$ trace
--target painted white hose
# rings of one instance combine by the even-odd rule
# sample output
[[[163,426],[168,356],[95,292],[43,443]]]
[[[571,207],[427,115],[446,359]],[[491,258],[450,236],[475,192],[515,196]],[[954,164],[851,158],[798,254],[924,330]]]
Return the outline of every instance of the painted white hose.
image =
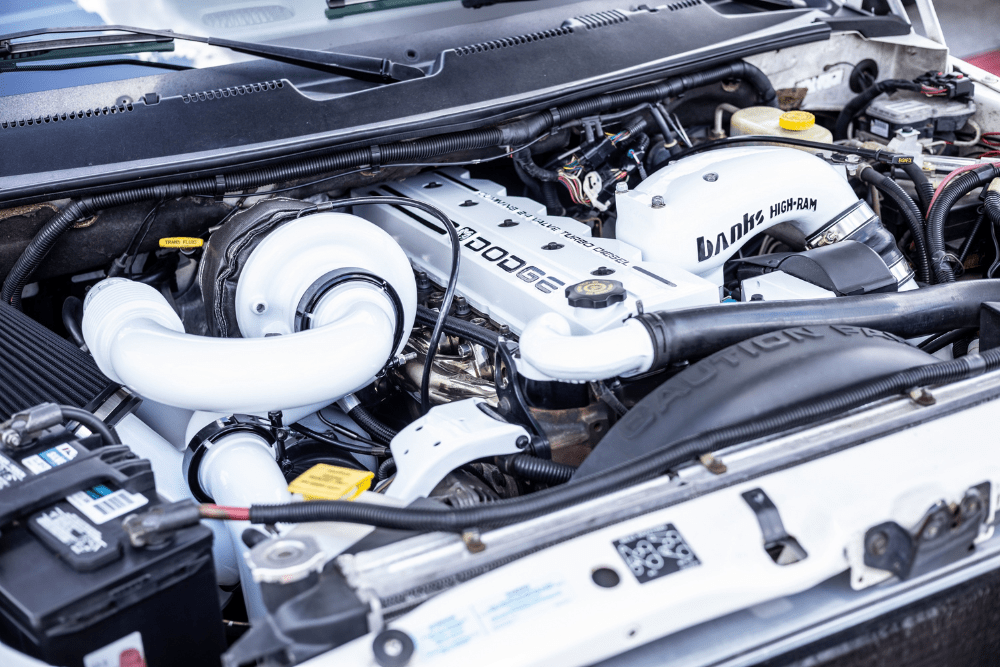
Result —
[[[271,450],[261,437],[249,433],[238,432],[222,438],[213,444],[200,461],[197,478],[202,490],[212,498],[217,505],[247,507],[253,504],[277,504],[290,502],[292,497],[287,488],[287,484]],[[254,584],[244,557],[238,557],[236,561],[239,568],[245,601],[251,621],[267,615],[258,587]],[[249,522],[228,520],[225,524],[234,552],[242,555],[247,549],[242,540],[242,534],[250,526]]]
[[[94,287],[85,302],[83,334],[99,368],[110,378],[125,385],[140,395],[174,407],[234,414],[284,410],[333,400],[366,386],[391,356],[396,325],[391,304],[382,291],[361,282],[336,296],[344,307],[316,328],[285,335],[262,338],[222,339],[185,334],[182,322],[161,294],[151,286],[123,279],[107,279]]]
[[[654,355],[652,340],[644,326],[636,320],[629,319],[620,327],[594,334],[573,336],[569,321],[556,313],[546,313],[532,320],[521,335],[519,347],[522,360],[549,379],[573,382],[586,382],[640,373],[650,369]]]

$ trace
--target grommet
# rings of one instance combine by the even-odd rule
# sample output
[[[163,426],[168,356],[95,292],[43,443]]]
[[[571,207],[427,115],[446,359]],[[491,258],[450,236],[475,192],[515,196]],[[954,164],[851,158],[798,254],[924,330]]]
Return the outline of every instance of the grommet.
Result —
[[[403,667],[408,663],[414,652],[414,643],[408,634],[399,630],[389,629],[383,631],[376,636],[373,642],[373,651],[376,662],[382,667]]]

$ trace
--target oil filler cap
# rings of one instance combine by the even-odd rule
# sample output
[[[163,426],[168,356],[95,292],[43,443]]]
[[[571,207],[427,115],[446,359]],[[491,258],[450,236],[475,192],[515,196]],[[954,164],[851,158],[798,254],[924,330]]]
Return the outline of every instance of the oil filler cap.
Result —
[[[618,281],[602,279],[590,279],[565,288],[565,294],[570,306],[581,308],[604,308],[616,303],[624,301],[626,297],[626,291],[622,283]]]

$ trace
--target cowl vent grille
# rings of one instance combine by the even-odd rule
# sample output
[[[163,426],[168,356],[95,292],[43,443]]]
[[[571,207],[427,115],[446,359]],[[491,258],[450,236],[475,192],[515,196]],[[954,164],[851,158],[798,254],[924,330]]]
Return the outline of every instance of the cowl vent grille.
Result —
[[[600,12],[576,17],[564,23],[564,27],[578,22],[588,30],[610,26],[628,21],[628,16],[620,11],[616,10]]]
[[[134,108],[130,101],[129,103],[115,105],[98,108],[66,112],[13,120],[0,120],[0,129],[11,129],[36,125],[41,125],[73,120],[131,112]]]
[[[561,27],[557,29],[541,31],[528,34],[504,38],[467,46],[456,48],[455,52],[460,56],[464,56],[517,46],[552,38],[572,34],[573,30],[569,27]]]
[[[283,81],[271,81],[237,86],[186,94],[180,97],[184,103],[200,102],[237,96],[269,91],[283,88]]]
[[[697,6],[702,4],[702,0],[682,0],[682,1],[669,4],[665,7],[671,12],[689,8]]]

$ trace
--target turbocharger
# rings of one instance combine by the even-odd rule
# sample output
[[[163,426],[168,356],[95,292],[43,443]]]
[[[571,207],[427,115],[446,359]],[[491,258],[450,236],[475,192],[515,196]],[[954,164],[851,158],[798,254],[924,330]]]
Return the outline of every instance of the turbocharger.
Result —
[[[203,258],[200,278],[210,325],[217,338],[186,334],[180,318],[160,293],[148,285],[118,278],[104,280],[92,289],[84,303],[83,335],[101,371],[146,398],[174,407],[228,414],[256,414],[330,403],[369,384],[395,354],[401,352],[416,315],[416,285],[408,259],[394,239],[373,224],[350,214],[323,212],[298,217],[306,203],[288,200],[269,200],[235,216],[213,236]]]

